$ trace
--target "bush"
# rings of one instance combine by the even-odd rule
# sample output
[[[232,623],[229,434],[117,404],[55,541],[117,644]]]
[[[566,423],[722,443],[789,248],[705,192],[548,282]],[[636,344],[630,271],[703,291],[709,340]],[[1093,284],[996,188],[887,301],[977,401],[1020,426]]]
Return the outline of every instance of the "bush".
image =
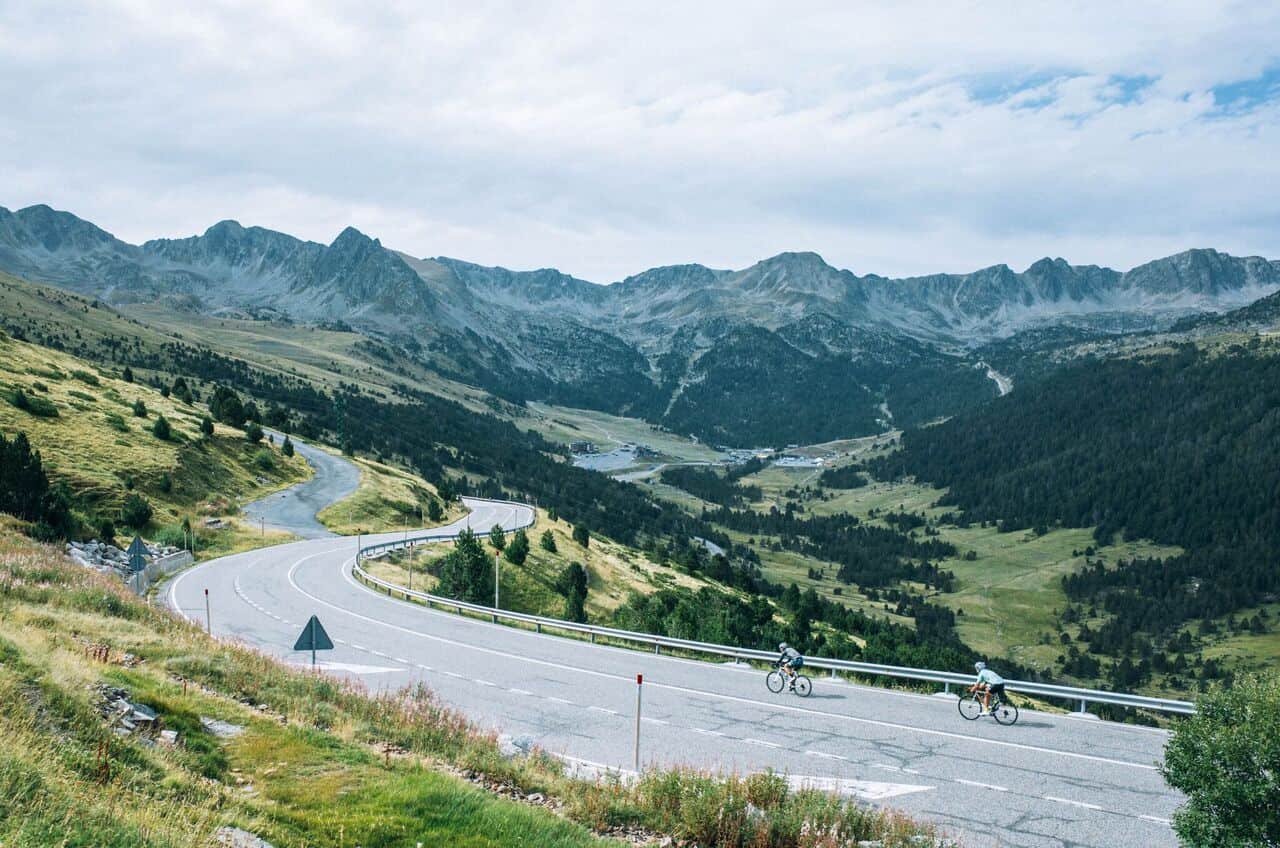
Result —
[[[588,589],[588,575],[584,567],[577,561],[567,566],[561,574],[558,583],[559,591],[566,596],[565,615],[566,620],[582,623],[586,621],[585,605]]]
[[[499,524],[494,524],[489,533],[489,541],[493,548],[498,551],[502,551],[506,546],[505,532]]]
[[[575,542],[585,548],[589,547],[590,537],[588,529],[582,525],[575,525],[572,532],[572,537]]]
[[[260,443],[264,436],[264,433],[261,427],[255,422],[250,421],[245,427],[245,439],[252,444]]]
[[[140,399],[138,399],[133,402],[132,409],[134,417],[146,418],[148,414],[148,411],[144,401]]]
[[[294,445],[288,435],[285,435],[281,448],[282,454],[287,457],[293,457],[295,453]]]
[[[172,435],[171,425],[162,413],[156,419],[151,429],[154,436],[163,441],[167,441],[171,439]]]
[[[459,536],[455,548],[443,558],[440,570],[439,592],[445,596],[473,603],[484,603],[492,601],[494,570],[479,540],[468,528]]]
[[[503,552],[503,556],[511,563],[518,566],[524,565],[530,549],[528,536],[522,528],[515,533]]]
[[[213,420],[208,416],[204,416],[201,420],[200,429],[202,436],[206,438],[209,438],[213,436],[215,431]]]
[[[73,377],[91,386],[100,386],[100,380],[96,375],[86,371],[77,369],[71,372]]]
[[[443,518],[444,513],[440,503],[436,498],[427,498],[427,516],[433,522],[438,522]]]
[[[37,537],[48,540],[69,535],[73,523],[70,512],[70,495],[64,483],[52,488],[44,471],[40,453],[31,449],[26,433],[18,432],[11,441],[0,432],[0,511],[37,524]]]
[[[262,448],[255,452],[253,459],[254,465],[260,470],[268,472],[274,470],[276,463],[273,453],[268,448]]]
[[[22,388],[12,390],[8,397],[9,402],[15,407],[37,417],[59,417],[58,409],[48,398],[27,395]]]
[[[166,472],[160,476],[157,486],[158,490],[162,493],[167,494],[171,492],[173,487],[171,475]]]
[[[121,377],[124,382],[131,383],[134,381],[134,376],[132,371],[130,367],[126,366],[123,370]]]
[[[127,424],[121,416],[115,413],[106,413],[105,418],[108,425],[113,429],[119,432],[128,432],[129,428]]]
[[[121,509],[121,522],[126,526],[138,530],[147,526],[153,515],[153,508],[145,499],[136,493],[130,493],[125,499]]]
[[[218,385],[209,401],[209,410],[214,419],[238,428],[243,426],[245,419],[244,407],[238,395],[232,389]]]
[[[1166,748],[1162,773],[1169,785],[1184,792],[1189,800],[1174,816],[1174,829],[1186,845],[1243,846],[1280,844],[1280,677],[1247,676],[1228,686],[1216,685],[1198,699],[1196,715],[1178,722]]]
[[[116,536],[116,529],[112,520],[108,518],[104,518],[99,520],[96,528],[98,537],[102,541],[109,543],[113,543]]]
[[[553,553],[557,553],[557,546],[554,535],[550,529],[546,529],[541,535],[540,540],[540,547],[544,550]]]

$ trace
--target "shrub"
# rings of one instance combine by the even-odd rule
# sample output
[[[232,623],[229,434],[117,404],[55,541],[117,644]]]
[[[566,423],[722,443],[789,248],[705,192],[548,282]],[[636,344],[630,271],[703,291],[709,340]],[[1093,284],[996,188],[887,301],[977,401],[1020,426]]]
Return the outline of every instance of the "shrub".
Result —
[[[167,494],[171,492],[173,487],[171,475],[165,471],[159,479],[157,487],[160,492]]]
[[[500,551],[506,546],[505,532],[499,524],[494,524],[489,533],[489,539],[490,543],[495,550]]]
[[[1280,844],[1280,677],[1246,676],[1228,686],[1216,685],[1198,699],[1196,714],[1176,724],[1166,749],[1162,772],[1169,785],[1186,793],[1189,802],[1176,812],[1173,827],[1184,844],[1234,846]]]
[[[232,390],[223,386],[217,386],[208,404],[210,412],[214,419],[238,428],[243,426],[245,419],[245,413],[244,406],[238,395]]]
[[[36,417],[45,417],[50,418],[59,416],[57,408],[51,401],[46,398],[28,395],[20,388],[16,388],[9,394],[8,399],[11,405]]]
[[[112,520],[108,518],[104,518],[99,520],[96,528],[98,537],[102,541],[109,543],[113,543],[116,536],[116,529]]]
[[[121,416],[115,413],[105,413],[105,419],[108,425],[113,429],[119,432],[128,432],[129,428],[127,424]]]
[[[175,379],[170,390],[171,395],[180,401],[187,404],[191,404],[193,399],[191,392],[184,378],[180,376]]]
[[[493,568],[479,540],[468,528],[461,533],[454,549],[444,557],[441,564],[439,590],[443,595],[473,603],[484,603],[492,599],[493,589]]]
[[[557,546],[554,535],[550,529],[546,529],[541,535],[540,540],[540,547],[544,550],[553,553],[557,552]]]
[[[200,430],[203,437],[208,438],[213,437],[214,431],[214,424],[212,420],[208,415],[201,418]]]
[[[573,540],[584,548],[589,547],[590,537],[588,529],[582,525],[575,525],[572,532],[572,536]]]
[[[567,566],[560,575],[557,588],[566,596],[565,611],[565,618],[570,621],[577,622],[586,622],[585,605],[588,589],[588,575],[584,567],[577,561]]]
[[[522,528],[515,533],[503,552],[504,557],[513,564],[519,566],[524,565],[530,549],[528,536]]]
[[[121,377],[123,381],[129,383],[133,383],[134,379],[133,373],[130,367],[126,366],[123,370]]]
[[[435,498],[427,498],[427,515],[430,520],[434,522],[440,521],[443,517],[444,513],[439,501]]]
[[[255,452],[253,459],[254,465],[259,469],[263,471],[272,471],[276,465],[273,453],[268,448],[262,448]]]
[[[73,377],[91,386],[100,386],[100,380],[96,375],[86,371],[77,369],[71,372]]]
[[[254,444],[258,443],[263,439],[264,435],[262,428],[255,422],[250,421],[245,427],[245,438],[249,443]]]
[[[293,457],[295,453],[294,445],[288,435],[285,435],[281,448],[282,454],[287,457]]]
[[[64,483],[51,488],[43,467],[41,454],[31,448],[26,434],[20,431],[10,441],[0,432],[0,511],[37,524],[37,536],[46,540],[68,535],[73,523],[70,512],[70,495]]]
[[[172,430],[170,424],[162,413],[156,419],[151,429],[154,436],[164,441],[170,440],[172,436]]]
[[[142,497],[136,493],[130,493],[125,499],[121,509],[121,521],[124,525],[137,530],[141,530],[150,522],[153,515],[153,510],[150,504]]]
[[[141,399],[136,399],[132,405],[132,409],[134,417],[147,418],[148,412],[145,402]]]

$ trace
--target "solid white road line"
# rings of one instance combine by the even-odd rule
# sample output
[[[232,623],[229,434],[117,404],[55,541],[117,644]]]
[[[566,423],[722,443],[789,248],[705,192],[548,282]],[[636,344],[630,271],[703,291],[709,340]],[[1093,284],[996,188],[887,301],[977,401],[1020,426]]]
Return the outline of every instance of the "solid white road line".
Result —
[[[1008,788],[1001,786],[974,781],[968,780],[961,778],[955,778],[954,782],[965,785],[978,788],[983,788],[1000,792],[1009,792]]]
[[[763,740],[748,737],[741,740],[743,743],[776,749],[780,749],[782,746],[778,744],[764,740]]]

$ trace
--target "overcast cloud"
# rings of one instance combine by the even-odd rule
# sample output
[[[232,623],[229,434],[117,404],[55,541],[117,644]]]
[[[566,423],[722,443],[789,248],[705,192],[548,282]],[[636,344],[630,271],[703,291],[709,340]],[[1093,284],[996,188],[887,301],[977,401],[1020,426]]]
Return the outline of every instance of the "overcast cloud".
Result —
[[[891,275],[970,270],[1004,261],[1019,269],[1044,255],[1122,268],[1195,246],[1280,258],[1280,7],[1273,3],[1042,4],[815,4],[415,3],[203,2],[175,12],[173,3],[125,2],[66,5],[0,0],[0,206],[45,203],[77,213],[129,241],[194,234],[227,217],[327,243],[348,224],[416,256],[446,255],[522,269],[549,266],[604,283],[655,265],[689,262],[738,268],[783,250],[815,250],[836,266]]]

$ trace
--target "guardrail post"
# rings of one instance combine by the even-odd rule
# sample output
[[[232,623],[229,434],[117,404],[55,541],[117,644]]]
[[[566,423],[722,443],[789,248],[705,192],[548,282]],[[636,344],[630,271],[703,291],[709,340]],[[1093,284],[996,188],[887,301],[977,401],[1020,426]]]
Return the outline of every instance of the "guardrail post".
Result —
[[[1086,707],[1086,699],[1081,698],[1079,702],[1079,713],[1083,714],[1087,712]]]
[[[542,625],[540,622],[536,622],[538,623],[535,623],[536,633],[541,634],[542,632]]]
[[[944,683],[944,694],[950,694],[950,684],[951,683],[948,682]]]
[[[593,632],[589,634],[590,636],[590,640],[591,644],[595,644],[596,642],[596,634]]]
[[[660,655],[660,645],[656,644],[654,646],[654,652],[656,655]]]

